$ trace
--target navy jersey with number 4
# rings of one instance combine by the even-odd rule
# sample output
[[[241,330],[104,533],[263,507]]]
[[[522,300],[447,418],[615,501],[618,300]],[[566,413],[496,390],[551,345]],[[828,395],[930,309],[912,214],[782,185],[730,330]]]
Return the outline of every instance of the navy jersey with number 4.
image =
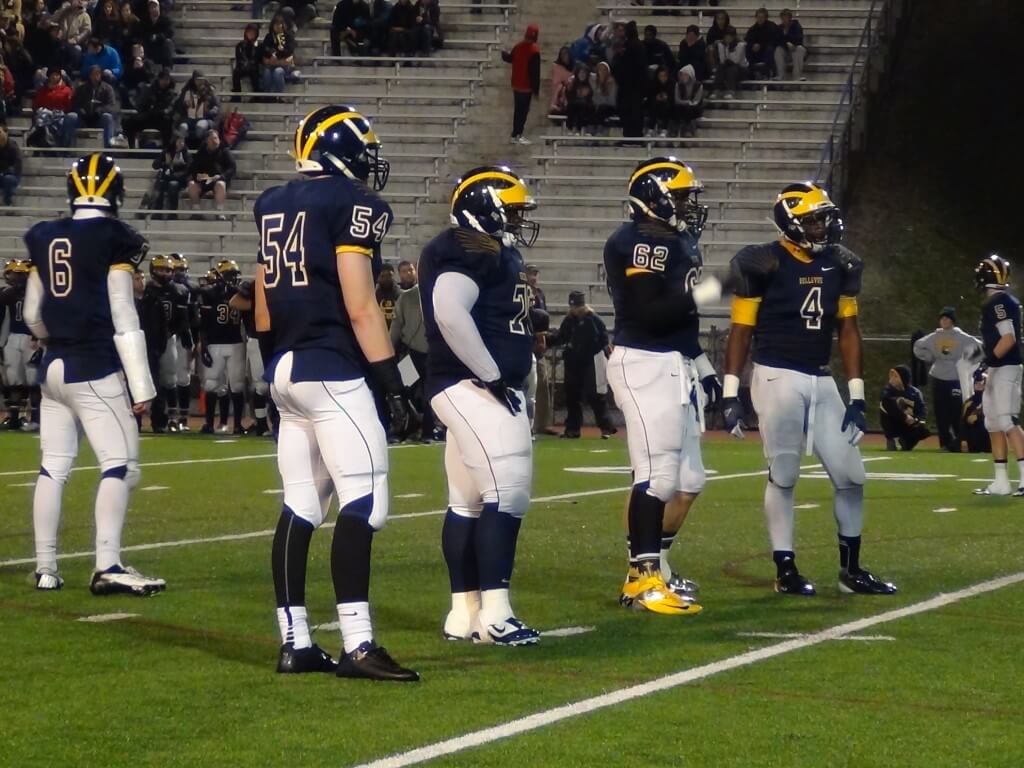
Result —
[[[117,269],[132,272],[141,262],[148,248],[146,241],[136,230],[116,218],[104,217],[82,219],[66,218],[36,224],[26,233],[25,240],[33,269],[37,272],[43,286],[42,320],[49,334],[43,366],[58,358],[64,361],[65,381],[71,383],[96,380],[119,370],[121,366],[113,340],[114,333],[107,282],[109,271]]]
[[[996,367],[1022,364],[1022,359],[1019,342],[1021,338],[1021,305],[1018,299],[1007,291],[999,291],[988,297],[982,307],[981,330],[985,355],[985,361],[989,367]],[[1007,321],[1012,325],[1013,337],[1019,341],[1002,358],[995,358],[994,349],[1003,334],[998,326]]]
[[[214,285],[202,289],[200,296],[200,306],[203,332],[207,344],[237,344],[242,342],[241,323],[240,313],[229,306],[229,301],[236,291],[234,287],[218,286]]]
[[[754,363],[790,369],[810,374],[828,374],[833,337],[839,319],[857,316],[856,298],[861,288],[862,262],[852,251],[840,245],[832,246],[811,259],[797,249],[791,251],[779,241],[745,247],[733,257],[730,266],[736,297],[733,304],[733,323],[754,326]]]
[[[443,338],[435,319],[434,306],[436,281],[444,272],[456,272],[471,278],[479,287],[479,296],[471,312],[479,334],[498,367],[502,378],[513,387],[521,387],[530,371],[534,338],[529,319],[530,298],[523,259],[518,250],[503,245],[492,237],[460,228],[449,228],[424,247],[418,266],[419,282],[428,347],[427,396],[431,397],[459,381],[475,377]]]
[[[682,298],[700,279],[703,260],[696,242],[689,233],[680,233],[658,222],[627,222],[619,227],[607,241],[604,252],[604,262],[607,283],[615,311],[614,341],[616,345],[658,352],[679,352],[692,359],[701,353],[699,345],[699,317],[695,308],[688,312],[680,311],[678,320],[669,327],[651,328],[647,307],[629,282],[657,277],[661,282],[660,295],[673,294]]]
[[[264,266],[264,288],[274,339],[274,356],[267,366],[266,379],[272,380],[275,363],[285,352],[293,352],[291,381],[342,381],[365,376],[366,360],[356,340],[343,298],[337,266],[337,254],[341,251],[362,253],[370,260],[375,278],[381,269],[380,244],[392,224],[393,214],[387,203],[366,185],[340,176],[327,176],[304,180],[298,180],[266,190],[255,203],[254,213],[261,239],[259,262]]]

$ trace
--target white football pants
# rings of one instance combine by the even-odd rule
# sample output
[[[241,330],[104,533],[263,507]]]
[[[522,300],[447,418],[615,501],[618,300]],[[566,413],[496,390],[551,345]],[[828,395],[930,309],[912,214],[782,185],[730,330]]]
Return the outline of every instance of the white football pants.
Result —
[[[203,368],[203,387],[206,392],[222,396],[230,392],[243,394],[245,385],[246,352],[244,343],[234,344],[209,344],[209,351],[212,361],[212,366]]]

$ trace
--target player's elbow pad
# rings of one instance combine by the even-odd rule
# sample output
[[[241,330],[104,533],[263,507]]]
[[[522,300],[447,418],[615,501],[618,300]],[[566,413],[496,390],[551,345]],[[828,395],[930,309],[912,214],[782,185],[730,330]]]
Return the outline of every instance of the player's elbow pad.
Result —
[[[140,330],[134,330],[124,333],[119,333],[114,335],[114,342],[126,376],[130,393],[135,402],[145,402],[153,399],[156,393],[147,359],[147,351],[144,333]]]

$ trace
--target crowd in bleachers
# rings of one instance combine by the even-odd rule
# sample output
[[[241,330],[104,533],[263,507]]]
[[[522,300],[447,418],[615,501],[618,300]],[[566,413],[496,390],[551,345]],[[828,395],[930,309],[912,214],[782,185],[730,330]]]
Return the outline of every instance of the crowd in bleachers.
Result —
[[[395,0],[394,4],[387,0],[340,0],[335,8],[331,23],[331,47],[333,56],[342,56],[342,43],[350,56],[389,55],[425,56],[443,45],[443,34],[438,0]]]
[[[676,49],[660,37],[656,25],[645,25],[642,36],[635,21],[590,24],[579,39],[561,49],[552,67],[550,115],[565,119],[566,130],[575,135],[607,135],[611,122],[618,121],[625,137],[648,136],[694,136],[707,96],[713,93],[724,99],[733,99],[742,80],[788,79],[803,80],[807,50],[801,25],[788,8],[779,13],[779,24],[771,21],[766,8],[760,8],[742,38],[726,10],[719,10],[704,35],[696,24],[688,26]]]

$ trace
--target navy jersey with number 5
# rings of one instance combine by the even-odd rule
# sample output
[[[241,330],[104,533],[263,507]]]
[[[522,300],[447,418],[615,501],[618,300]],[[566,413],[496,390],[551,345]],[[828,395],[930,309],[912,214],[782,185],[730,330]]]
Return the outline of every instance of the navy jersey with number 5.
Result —
[[[604,263],[608,288],[612,298],[615,312],[614,340],[616,345],[658,352],[679,352],[692,359],[701,353],[699,345],[699,317],[695,308],[682,312],[668,325],[653,326],[645,298],[650,292],[636,290],[635,282],[659,277],[658,296],[676,295],[681,299],[700,279],[703,260],[696,242],[689,233],[681,233],[659,222],[626,222],[620,226],[607,241],[604,252]]]
[[[1018,299],[1007,291],[998,291],[987,298],[982,308],[981,328],[986,364],[991,367],[996,367],[1021,364],[1022,360],[1019,342],[1021,338],[1021,305]],[[1018,342],[1001,358],[994,357],[994,349],[1005,331],[1012,327],[1012,335]],[[1003,330],[998,326],[1009,322],[1009,326],[1003,325]]]
[[[461,228],[449,228],[424,247],[418,266],[421,301],[428,345],[427,396],[432,397],[442,390],[462,380],[474,378],[474,374],[465,366],[443,337],[437,325],[434,312],[435,288],[438,277],[445,272],[457,272],[471,278],[479,287],[479,296],[471,312],[479,334],[498,367],[502,378],[513,387],[521,387],[530,371],[534,338],[529,318],[530,298],[523,259],[518,250],[503,245],[492,237]]]
[[[131,272],[141,263],[148,248],[146,241],[136,230],[116,218],[104,217],[83,219],[64,218],[35,225],[24,235],[33,269],[37,272],[43,287],[41,318],[49,334],[43,366],[58,358],[64,360],[65,382],[71,383],[97,380],[121,369],[121,365],[113,340],[114,333],[107,282],[109,271],[119,269]]]
[[[840,245],[832,246],[812,258],[796,248],[777,242],[745,247],[733,257],[730,266],[735,295],[732,311],[732,323],[754,326],[754,363],[790,369],[810,374],[824,375],[828,373],[833,337],[839,319],[857,316],[857,298],[861,288],[862,262],[852,251]]]
[[[366,361],[354,335],[342,293],[337,266],[337,254],[342,251],[363,253],[371,261],[374,278],[381,269],[380,244],[392,224],[393,214],[387,203],[366,185],[340,176],[328,176],[298,180],[266,190],[255,203],[254,213],[261,240],[259,262],[264,268],[264,289],[274,335],[274,355],[267,367],[266,379],[272,380],[275,363],[285,352],[293,352],[292,381],[341,381],[365,376]]]

